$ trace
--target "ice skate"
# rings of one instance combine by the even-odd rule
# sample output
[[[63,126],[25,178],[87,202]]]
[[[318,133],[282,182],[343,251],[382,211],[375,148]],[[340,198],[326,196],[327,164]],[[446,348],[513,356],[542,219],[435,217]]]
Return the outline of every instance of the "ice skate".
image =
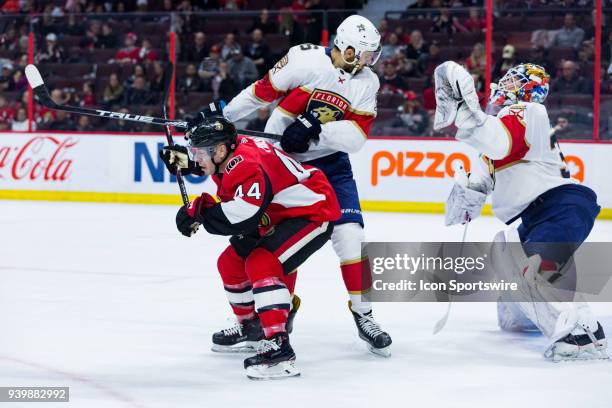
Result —
[[[368,349],[373,353],[380,356],[387,357],[391,356],[390,346],[392,342],[390,335],[382,330],[379,325],[374,319],[371,311],[367,313],[363,314],[356,312],[352,309],[352,301],[348,302],[349,309],[353,315],[358,331],[359,337],[366,342]]]
[[[244,360],[244,366],[246,370],[248,378],[256,380],[281,379],[300,375],[300,371],[295,366],[295,354],[289,342],[289,338],[287,333],[278,333],[268,339],[262,340],[257,354]]]
[[[584,330],[585,334],[569,334],[552,344],[545,352],[545,357],[555,362],[565,361],[582,360],[609,359],[607,352],[607,340],[603,329],[599,321],[597,331],[593,332],[587,329]]]
[[[214,333],[212,338],[213,346],[211,347],[212,351],[225,353],[248,352],[252,352],[256,350],[260,340],[263,340],[264,334],[259,318],[257,316],[252,319],[246,320],[241,323],[237,322],[231,327]]]

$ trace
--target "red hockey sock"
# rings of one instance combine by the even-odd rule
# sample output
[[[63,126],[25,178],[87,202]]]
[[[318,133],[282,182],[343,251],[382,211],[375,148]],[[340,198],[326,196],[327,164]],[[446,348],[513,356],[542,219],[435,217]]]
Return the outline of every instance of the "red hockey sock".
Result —
[[[237,254],[232,246],[228,246],[218,259],[218,268],[223,282],[226,295],[234,314],[240,323],[244,320],[253,318],[255,315],[255,305],[252,290],[252,286],[245,270],[245,261]]]
[[[283,276],[282,280],[287,287],[287,290],[288,288],[290,294],[293,295],[295,288],[297,276],[297,270],[293,270],[290,274]]]
[[[367,258],[350,261],[342,262],[341,266],[342,276],[348,292],[352,295],[359,295],[369,291],[372,285],[371,276],[369,272],[369,264]]]
[[[256,308],[266,337],[268,338],[277,333],[286,331],[286,325],[288,314],[290,307],[290,296],[289,291],[283,280],[283,268],[277,257],[267,250],[263,248],[257,248],[246,258],[245,269],[253,285],[253,292]]]

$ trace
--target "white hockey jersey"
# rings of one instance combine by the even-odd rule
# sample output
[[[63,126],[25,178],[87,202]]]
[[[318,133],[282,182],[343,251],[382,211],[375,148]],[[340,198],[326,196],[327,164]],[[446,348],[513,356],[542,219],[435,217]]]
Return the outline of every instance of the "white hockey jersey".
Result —
[[[334,66],[332,62],[329,49],[311,44],[302,44],[291,48],[287,54],[262,78],[245,89],[224,108],[224,116],[232,122],[241,119],[255,110],[279,100],[278,104],[272,112],[265,129],[267,133],[282,134],[286,127],[292,123],[297,115],[306,111],[312,113],[322,123],[322,130],[319,136],[319,142],[312,145],[306,153],[292,155],[300,161],[308,161],[340,151],[350,153],[358,151],[364,144],[376,114],[376,97],[379,87],[378,76],[367,67],[354,76]]]
[[[505,107],[498,113],[497,117],[489,116],[484,126],[475,129],[470,138],[478,139],[480,132],[495,132],[498,140],[503,137],[508,139],[508,150],[505,157],[494,160],[482,155],[484,165],[487,169],[485,184],[494,185],[492,193],[492,210],[496,217],[505,222],[510,222],[541,194],[555,187],[577,182],[571,178],[564,159],[555,138],[551,136],[551,130],[546,108],[538,103],[521,102],[517,104]]]

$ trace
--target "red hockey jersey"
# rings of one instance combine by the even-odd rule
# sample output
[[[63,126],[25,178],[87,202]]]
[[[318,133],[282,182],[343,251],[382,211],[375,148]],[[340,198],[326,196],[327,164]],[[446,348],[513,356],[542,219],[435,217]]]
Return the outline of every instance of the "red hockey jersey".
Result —
[[[224,235],[234,235],[253,232],[259,227],[261,233],[286,219],[301,218],[319,222],[334,221],[340,218],[340,208],[333,189],[323,172],[313,167],[302,165],[265,141],[243,137],[238,137],[238,146],[222,174],[213,176],[220,202],[205,210],[203,216],[202,224],[209,233]]]

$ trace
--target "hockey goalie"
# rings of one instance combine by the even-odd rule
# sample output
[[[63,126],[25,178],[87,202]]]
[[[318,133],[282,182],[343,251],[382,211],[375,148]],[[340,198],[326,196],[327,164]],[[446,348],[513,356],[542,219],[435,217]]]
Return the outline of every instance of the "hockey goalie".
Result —
[[[526,63],[511,68],[498,83],[491,86],[491,95],[487,111],[496,115],[487,114],[481,110],[472,77],[463,67],[450,60],[436,67],[434,75],[437,106],[433,128],[440,129],[454,124],[457,128],[456,138],[476,149],[481,156],[480,171],[457,178],[466,181],[455,185],[447,203],[446,224],[463,223],[479,214],[487,195],[491,195],[494,216],[509,225],[520,218],[520,226],[496,234],[492,256],[493,268],[519,276],[527,294],[522,300],[502,298],[498,305],[498,322],[501,329],[514,331],[539,330],[551,340],[543,355],[554,361],[582,359],[606,359],[607,342],[602,327],[585,302],[576,301],[552,300],[544,294],[553,282],[570,274],[572,255],[590,233],[600,209],[595,192],[571,178],[558,143],[551,130],[549,118],[543,103],[548,93],[549,75],[538,65]],[[517,258],[505,243],[519,240],[524,253]]]

